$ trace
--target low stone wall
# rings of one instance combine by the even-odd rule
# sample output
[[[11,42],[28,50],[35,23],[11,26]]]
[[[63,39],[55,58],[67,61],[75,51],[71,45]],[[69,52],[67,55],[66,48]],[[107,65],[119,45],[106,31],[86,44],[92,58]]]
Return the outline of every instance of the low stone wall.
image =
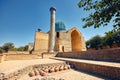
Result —
[[[103,50],[94,50],[90,51],[76,52],[66,52],[62,53],[62,52],[57,54],[56,57],[62,57],[71,58],[84,59],[96,60],[107,61],[111,61],[120,62],[120,49],[105,49]]]
[[[73,66],[70,66],[74,68],[74,69],[83,71],[88,72],[91,74],[91,73],[96,74],[99,76],[109,78],[111,80],[120,80],[120,68],[119,63],[114,64],[113,62],[113,65],[108,65],[112,63],[110,62],[106,63],[108,62],[104,63],[105,62],[101,63],[101,61],[97,61],[87,60],[81,60],[75,59],[63,58],[59,58],[53,57],[52,59],[60,60],[65,61]]]
[[[41,56],[43,58],[48,58],[55,57],[57,55],[54,53],[42,53]]]
[[[29,52],[27,51],[9,51],[5,54],[29,54]]]
[[[116,67],[107,66],[101,65],[89,64],[89,63],[75,62],[74,61],[70,63],[74,65],[76,69],[81,70],[88,71],[88,72],[97,74],[102,76],[107,77],[114,80],[120,80],[120,68]]]
[[[23,60],[34,59],[38,59],[39,57],[39,55],[31,54],[5,54],[4,59],[5,60]]]
[[[52,53],[48,53],[38,54],[40,55],[36,54],[9,54],[5,53],[7,54],[0,55],[0,62],[4,61],[13,60],[26,60],[33,59],[44,58],[48,58],[53,57],[57,54]]]

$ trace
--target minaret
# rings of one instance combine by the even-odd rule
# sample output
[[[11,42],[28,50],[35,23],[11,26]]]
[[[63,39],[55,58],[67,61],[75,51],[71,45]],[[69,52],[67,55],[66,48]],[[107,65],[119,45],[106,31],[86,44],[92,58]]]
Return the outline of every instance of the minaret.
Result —
[[[49,42],[49,52],[54,52],[55,42],[55,15],[56,9],[53,7],[51,7],[50,10],[50,29]]]

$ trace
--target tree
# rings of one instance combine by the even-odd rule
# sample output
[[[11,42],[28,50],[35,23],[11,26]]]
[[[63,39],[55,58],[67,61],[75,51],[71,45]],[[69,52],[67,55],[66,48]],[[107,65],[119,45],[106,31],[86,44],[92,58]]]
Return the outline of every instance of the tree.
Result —
[[[24,47],[22,46],[17,49],[19,51],[24,51]]]
[[[101,46],[102,42],[102,38],[98,35],[95,36],[86,42],[87,47],[89,48],[93,48],[97,49]]]
[[[1,55],[4,51],[1,46],[0,48],[0,53]]]
[[[114,43],[117,47],[120,47],[120,31],[115,31],[115,33],[112,29],[111,31],[106,32],[104,37],[99,37],[101,36],[97,35],[87,41],[86,40],[86,44],[87,48],[97,48],[95,49],[99,48],[102,48],[104,46],[109,46],[111,49]]]
[[[24,46],[22,46],[17,49],[19,51],[27,51],[28,49],[28,45]]]
[[[28,46],[27,44],[24,48],[24,51],[27,51],[28,50]]]
[[[115,33],[112,29],[112,31],[106,32],[105,39],[104,40],[104,44],[105,42],[107,46],[108,44],[111,48],[113,44],[118,44],[119,47],[120,41],[120,31],[115,31]]]
[[[9,43],[5,43],[3,46],[3,50],[5,50],[5,52],[9,52],[8,51],[13,49],[14,48],[14,44],[10,42]]]
[[[112,48],[112,44],[114,43],[113,35],[106,35],[105,40],[106,45],[107,45],[111,46],[109,47]]]
[[[92,47],[90,45],[90,40],[89,40],[87,41],[86,42],[86,47],[88,48]]]
[[[114,43],[119,44],[120,44],[120,31],[118,31],[113,34]],[[119,45],[118,44],[118,46],[119,46]]]
[[[87,11],[93,10],[93,13],[90,13],[88,17],[84,18],[82,18],[82,21],[86,22],[83,27],[84,28],[91,26],[94,26],[94,28],[97,28],[101,26],[101,25],[106,26],[113,18],[114,25],[112,26],[117,27],[118,27],[119,31],[120,29],[120,0],[80,0],[80,2],[78,4],[79,8],[83,8],[86,12]]]

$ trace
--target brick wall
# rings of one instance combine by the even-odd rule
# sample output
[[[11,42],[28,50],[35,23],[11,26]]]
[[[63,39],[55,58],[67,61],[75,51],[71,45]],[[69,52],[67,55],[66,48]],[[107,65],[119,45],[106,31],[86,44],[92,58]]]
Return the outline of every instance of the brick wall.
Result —
[[[87,71],[93,73],[98,74],[105,77],[109,77],[111,79],[116,80],[120,80],[120,68],[116,67],[107,66],[101,65],[89,64],[89,63],[75,62],[74,61],[70,63],[74,65],[76,69]]]
[[[98,50],[90,51],[76,52],[69,52],[59,53],[55,56],[60,57],[74,58],[85,59],[96,60],[109,61],[113,61],[120,62],[120,49],[106,49],[102,50]]]

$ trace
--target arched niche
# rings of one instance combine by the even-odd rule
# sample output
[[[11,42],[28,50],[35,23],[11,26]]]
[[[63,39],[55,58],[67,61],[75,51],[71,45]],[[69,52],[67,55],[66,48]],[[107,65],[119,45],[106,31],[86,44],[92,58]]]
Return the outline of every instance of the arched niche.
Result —
[[[82,50],[81,47],[82,49],[81,45],[82,45],[81,41],[81,37],[79,32],[77,30],[73,30],[71,33],[71,47],[73,52],[78,52]]]

